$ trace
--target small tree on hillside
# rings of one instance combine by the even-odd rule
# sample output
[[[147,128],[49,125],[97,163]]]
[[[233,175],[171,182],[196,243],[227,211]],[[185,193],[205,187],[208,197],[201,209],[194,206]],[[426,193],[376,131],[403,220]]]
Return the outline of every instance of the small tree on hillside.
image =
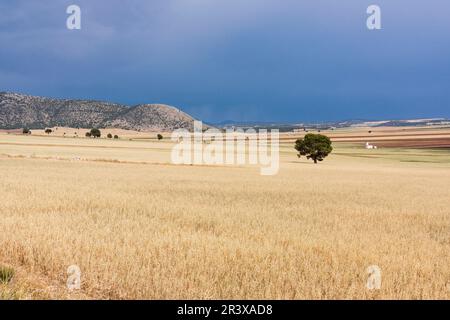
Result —
[[[118,135],[114,135],[114,139],[119,139]]]
[[[157,138],[158,140],[162,140],[163,138],[164,137],[160,134],[157,134]]]
[[[331,140],[326,136],[319,134],[314,134],[310,133],[305,135],[304,139],[297,139],[295,145],[295,149],[299,152],[298,157],[304,156],[308,159],[312,159],[316,165],[318,161],[322,161],[333,151]]]
[[[85,135],[87,137],[91,137],[91,133],[90,132],[86,132]]]
[[[22,130],[23,134],[31,134],[31,131],[27,128],[23,128],[23,132]]]
[[[52,131],[50,128],[46,128],[48,129],[45,129],[45,133],[49,135],[49,134],[53,132]]]
[[[100,138],[101,136],[101,131],[99,129],[95,128],[94,128],[90,130],[91,136],[95,138]]]
[[[111,139],[113,137],[111,133],[108,133],[107,136],[107,138]]]

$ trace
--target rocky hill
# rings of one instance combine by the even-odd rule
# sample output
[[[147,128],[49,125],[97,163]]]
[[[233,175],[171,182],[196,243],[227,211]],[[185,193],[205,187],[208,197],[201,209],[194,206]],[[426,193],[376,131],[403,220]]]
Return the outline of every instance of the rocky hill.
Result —
[[[147,131],[169,131],[179,128],[191,129],[194,118],[174,107],[161,104],[147,104],[132,106],[89,100],[74,100],[45,98],[14,93],[0,92],[0,129],[13,129],[26,127],[32,129],[58,126],[92,128],[92,127],[105,128],[109,127]]]

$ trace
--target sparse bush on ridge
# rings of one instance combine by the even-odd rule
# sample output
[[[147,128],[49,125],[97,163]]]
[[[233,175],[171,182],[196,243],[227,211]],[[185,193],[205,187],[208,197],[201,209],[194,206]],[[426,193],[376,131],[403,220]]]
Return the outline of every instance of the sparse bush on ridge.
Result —
[[[114,139],[118,139],[119,138],[118,135],[114,135]]]
[[[91,132],[86,132],[85,135],[87,137],[91,137]]]
[[[49,134],[53,132],[52,129],[48,128],[46,128],[45,131],[45,133],[49,135]]]
[[[163,138],[164,137],[160,134],[157,134],[157,138],[158,140],[162,140]]]
[[[110,138],[114,138],[113,137],[111,133],[108,133],[107,136],[107,138],[112,139]]]
[[[23,128],[22,133],[25,134],[31,134],[31,133],[30,129],[26,128]]]
[[[90,133],[92,137],[96,138],[100,138],[101,136],[101,131],[99,129],[95,128],[94,128],[90,130]]]

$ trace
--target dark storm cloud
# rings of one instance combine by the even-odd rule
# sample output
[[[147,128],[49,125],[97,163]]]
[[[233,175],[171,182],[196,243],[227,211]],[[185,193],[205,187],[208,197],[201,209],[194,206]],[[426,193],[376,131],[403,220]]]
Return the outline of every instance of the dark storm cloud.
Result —
[[[422,1],[302,0],[182,0],[118,1],[82,0],[6,1],[0,2],[0,90],[17,91],[30,94],[76,98],[92,98],[132,104],[147,102],[161,102],[176,105],[204,120],[219,121],[224,119],[282,121],[323,120],[354,118],[398,118],[440,116],[450,117],[450,4],[445,0]],[[369,31],[366,27],[366,8],[373,3],[380,5],[382,12],[382,31]],[[66,30],[66,7],[75,3],[82,8],[82,30]]]

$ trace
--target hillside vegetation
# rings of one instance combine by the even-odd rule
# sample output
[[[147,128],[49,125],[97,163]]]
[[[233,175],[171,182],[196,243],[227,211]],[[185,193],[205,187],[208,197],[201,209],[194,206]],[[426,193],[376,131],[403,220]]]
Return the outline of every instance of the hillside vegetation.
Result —
[[[55,99],[11,93],[0,93],[0,129],[35,128],[41,129],[47,127],[73,127],[90,128],[94,127],[103,128],[110,127],[123,129],[171,131],[178,128],[192,128],[194,118],[174,107],[161,104],[145,104],[133,106],[127,106],[113,103],[87,100],[77,100]]]

